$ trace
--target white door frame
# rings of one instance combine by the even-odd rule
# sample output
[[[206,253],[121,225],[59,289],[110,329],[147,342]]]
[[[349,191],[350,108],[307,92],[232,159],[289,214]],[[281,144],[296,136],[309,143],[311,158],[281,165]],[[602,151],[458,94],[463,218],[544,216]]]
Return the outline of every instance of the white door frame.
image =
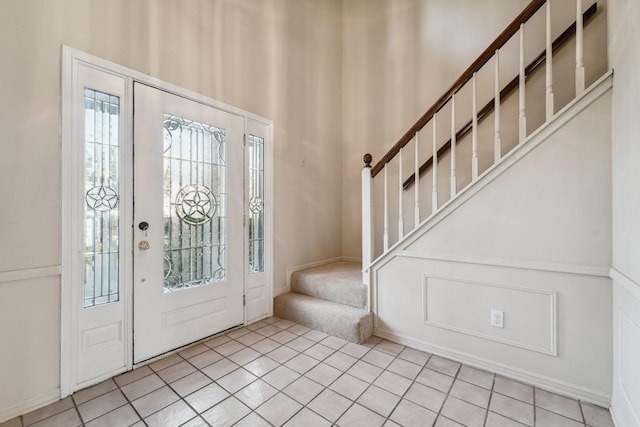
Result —
[[[268,277],[264,298],[267,304],[263,313],[249,313],[244,308],[244,319],[254,320],[272,315],[273,283],[273,179],[273,122],[265,118],[133,70],[66,46],[62,46],[61,78],[62,206],[62,239],[61,320],[61,378],[60,383],[61,397],[65,397],[77,390],[101,381],[116,374],[112,371],[87,383],[78,384],[77,360],[78,338],[76,333],[78,329],[78,308],[74,301],[78,301],[81,290],[79,282],[77,242],[83,235],[78,225],[77,191],[73,184],[78,182],[81,170],[74,156],[74,148],[78,141],[77,126],[75,122],[77,103],[74,99],[77,93],[76,83],[79,64],[91,68],[123,78],[126,82],[125,96],[122,101],[124,105],[122,123],[123,144],[132,147],[133,139],[132,117],[133,111],[132,89],[134,80],[139,82],[244,118],[245,135],[249,127],[257,125],[263,130],[265,139],[265,164],[268,169],[265,179],[265,191],[268,197],[265,201],[265,226],[269,233],[265,237],[265,267]],[[133,235],[128,231],[121,247],[121,260],[127,268],[121,284],[121,294],[125,304],[124,332],[127,345],[125,371],[133,368],[132,335],[133,316],[132,255]],[[133,219],[131,202],[126,198],[122,203],[128,203],[121,226],[123,230],[131,230]],[[127,159],[122,169],[124,176],[132,176],[133,164]],[[245,250],[245,272],[247,269],[247,250]],[[245,274],[245,288],[247,282]]]

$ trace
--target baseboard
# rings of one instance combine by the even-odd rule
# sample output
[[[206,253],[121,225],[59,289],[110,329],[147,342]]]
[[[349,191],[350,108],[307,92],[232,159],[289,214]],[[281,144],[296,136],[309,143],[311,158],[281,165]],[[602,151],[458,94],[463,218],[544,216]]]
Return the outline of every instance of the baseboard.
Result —
[[[347,262],[362,263],[362,259],[359,257],[349,257],[343,256],[342,255],[341,260]]]
[[[374,335],[391,341],[457,361],[466,365],[489,371],[527,383],[561,395],[572,397],[590,403],[605,407],[609,407],[612,397],[597,391],[561,381],[542,375],[520,369],[462,352],[435,345],[429,343],[393,333],[379,328],[374,328]]]
[[[38,396],[23,401],[13,406],[4,409],[0,409],[0,423],[30,412],[60,400],[61,396],[60,388],[58,386],[57,388]]]

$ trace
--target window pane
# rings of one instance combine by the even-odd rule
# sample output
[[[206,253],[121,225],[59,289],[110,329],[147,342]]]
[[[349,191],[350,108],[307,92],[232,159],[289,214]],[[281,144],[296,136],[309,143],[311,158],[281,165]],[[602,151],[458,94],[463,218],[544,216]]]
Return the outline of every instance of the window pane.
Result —
[[[264,271],[264,139],[254,135],[249,135],[249,274],[259,273]]]
[[[85,193],[84,264],[84,308],[119,301],[119,220],[118,216],[119,186],[119,122],[120,106],[118,97],[89,89],[85,89],[84,97],[85,101],[85,170],[84,189]]]
[[[224,129],[167,114],[164,114],[164,219],[165,223],[164,250],[164,292],[171,292],[226,280],[226,224],[225,155],[226,133]]]

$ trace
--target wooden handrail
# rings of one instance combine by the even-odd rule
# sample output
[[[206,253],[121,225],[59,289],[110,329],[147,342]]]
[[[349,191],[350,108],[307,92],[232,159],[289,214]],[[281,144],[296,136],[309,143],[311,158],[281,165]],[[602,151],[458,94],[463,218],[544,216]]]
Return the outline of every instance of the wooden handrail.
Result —
[[[552,46],[552,53],[554,53],[572,39],[576,31],[576,22],[574,21],[564,32],[553,41]],[[536,57],[525,69],[525,77],[528,77],[535,72],[545,63],[546,55],[546,49]],[[495,105],[495,98],[492,98],[485,106],[478,111],[477,116],[478,123],[480,123],[490,114],[494,111]],[[501,101],[508,97],[518,86],[519,76],[515,76],[500,92],[500,99]],[[593,3],[583,14],[583,22],[585,26],[593,19],[597,11],[597,3]],[[464,137],[472,130],[472,121],[468,121],[460,130],[456,132],[456,141],[460,141]],[[438,159],[450,150],[451,140],[450,138],[436,151]],[[419,174],[420,176],[428,170],[433,165],[433,155],[419,167]],[[405,190],[411,186],[415,180],[415,171],[403,183],[403,189]]]
[[[402,148],[409,143],[418,131],[419,131],[430,121],[434,114],[444,107],[453,94],[460,90],[472,77],[474,73],[478,71],[492,58],[496,51],[506,44],[519,29],[521,25],[530,19],[546,2],[546,0],[532,0],[523,10],[481,54],[460,76],[446,92],[440,97],[375,165],[371,171],[371,176],[374,177],[384,168],[385,164],[395,157]]]

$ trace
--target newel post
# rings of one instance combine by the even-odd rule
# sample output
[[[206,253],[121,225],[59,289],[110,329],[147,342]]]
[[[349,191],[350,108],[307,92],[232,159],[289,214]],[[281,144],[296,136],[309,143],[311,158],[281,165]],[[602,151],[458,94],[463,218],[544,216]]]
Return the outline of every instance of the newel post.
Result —
[[[372,260],[373,252],[372,229],[372,184],[371,167],[372,155],[368,153],[363,156],[364,163],[364,167],[362,171],[362,255],[363,283],[368,286],[370,285],[369,270]]]

